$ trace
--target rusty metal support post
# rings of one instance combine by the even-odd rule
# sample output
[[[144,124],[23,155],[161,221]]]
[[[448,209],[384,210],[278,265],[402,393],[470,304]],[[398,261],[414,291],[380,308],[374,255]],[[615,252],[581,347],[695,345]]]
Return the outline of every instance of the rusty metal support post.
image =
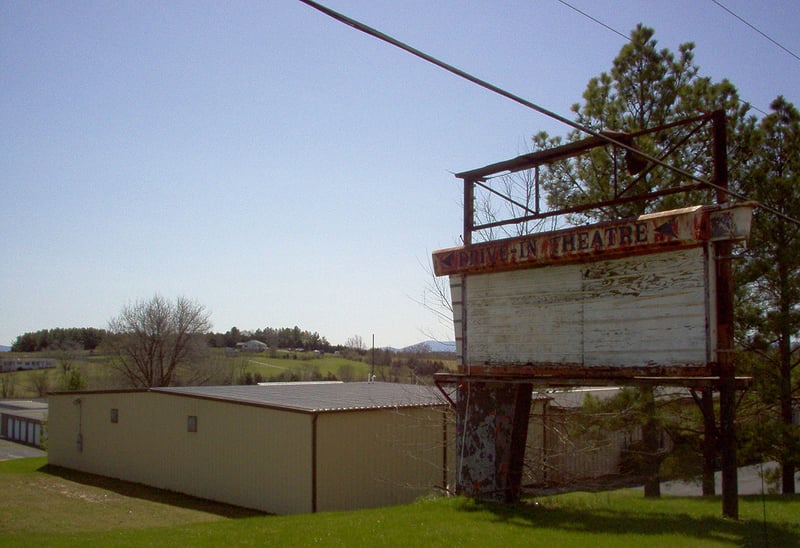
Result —
[[[462,373],[469,373],[468,351],[467,340],[467,317],[468,309],[466,298],[467,275],[462,273],[461,278],[459,298],[460,300],[460,316],[457,322],[454,316],[457,341],[461,343],[457,346],[460,348],[460,361],[459,365]],[[468,246],[472,244],[472,236],[474,228],[474,202],[475,180],[471,179],[463,179],[463,228],[462,241],[464,246]]]
[[[456,493],[480,499],[501,502],[516,502],[520,499],[523,467],[531,401],[532,385],[528,383],[513,384],[501,382],[467,380],[459,384],[456,406],[457,416],[457,464]]]
[[[715,266],[717,329],[717,359],[720,381],[720,426],[719,437],[722,474],[722,506],[723,516],[738,520],[738,494],[735,423],[735,385],[733,321],[733,286],[731,260],[732,244],[728,239],[712,243],[712,248]],[[717,203],[724,203],[728,201],[728,195],[724,190],[728,185],[727,157],[727,133],[725,112],[721,110],[713,112],[713,135],[714,182],[719,188],[717,192]]]
[[[709,387],[704,387],[701,395],[700,404],[704,421],[703,473],[702,482],[702,494],[705,496],[712,496],[716,494],[715,479],[716,461],[718,450],[718,437],[715,416],[713,401],[713,390]]]
[[[642,461],[645,479],[644,494],[645,498],[657,498],[661,495],[659,473],[660,464],[659,447],[659,435],[656,417],[654,390],[652,384],[640,387],[640,393],[643,402],[644,422],[642,426],[643,450]]]
[[[463,198],[464,202],[463,223],[463,231],[462,238],[464,247],[472,244],[472,233],[474,229],[474,191],[475,181],[471,179],[464,179],[464,192]]]

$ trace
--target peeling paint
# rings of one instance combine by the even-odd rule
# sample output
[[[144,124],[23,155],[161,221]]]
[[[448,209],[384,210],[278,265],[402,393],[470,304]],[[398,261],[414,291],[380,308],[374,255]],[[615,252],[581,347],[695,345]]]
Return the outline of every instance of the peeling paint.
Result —
[[[457,491],[461,494],[487,500],[510,501],[518,499],[526,439],[531,398],[531,386],[526,384],[482,383],[459,384],[457,399],[457,408],[458,462]]]

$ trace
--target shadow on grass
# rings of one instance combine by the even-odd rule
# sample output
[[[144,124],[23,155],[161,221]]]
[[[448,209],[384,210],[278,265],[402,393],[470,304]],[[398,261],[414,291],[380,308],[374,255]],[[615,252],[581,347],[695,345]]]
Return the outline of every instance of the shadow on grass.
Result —
[[[697,539],[698,543],[711,542],[725,542],[743,546],[800,546],[800,527],[792,524],[745,520],[736,521],[720,517],[694,516],[687,513],[651,513],[609,508],[584,509],[563,507],[534,503],[504,504],[468,500],[460,509],[464,512],[490,512],[498,521],[522,527],[544,528],[592,534],[645,535],[679,535],[689,539]],[[765,501],[774,503],[787,502],[780,496],[769,496]]]
[[[135,498],[201,512],[209,513],[222,517],[233,519],[267,515],[262,512],[184,494],[117,479],[82,472],[47,464],[38,469],[39,472],[60,478],[69,481],[110,491],[126,497]]]

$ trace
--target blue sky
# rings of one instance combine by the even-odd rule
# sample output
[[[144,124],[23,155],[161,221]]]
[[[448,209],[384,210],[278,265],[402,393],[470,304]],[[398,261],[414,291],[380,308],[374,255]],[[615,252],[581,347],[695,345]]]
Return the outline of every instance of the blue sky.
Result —
[[[154,295],[191,297],[208,308],[216,331],[296,326],[318,332],[335,345],[356,334],[381,346],[405,346],[430,337],[453,338],[419,303],[429,279],[424,266],[433,250],[456,245],[461,231],[460,184],[453,174],[524,153],[529,136],[540,130],[566,135],[566,127],[341,24],[295,0],[216,2],[22,2],[0,2],[0,182],[4,219],[0,240],[0,344],[10,344],[23,332],[56,327],[102,327],[128,303]],[[327,0],[326,5],[566,117],[590,78],[609,68],[625,39],[556,1]],[[573,0],[569,3],[627,35],[639,21],[654,28],[660,45],[675,51],[682,42],[694,41],[701,74],[734,82],[742,97],[764,111],[779,93],[800,107],[800,62],[708,0],[642,1]],[[800,52],[797,2],[726,0],[722,3],[795,53]]]

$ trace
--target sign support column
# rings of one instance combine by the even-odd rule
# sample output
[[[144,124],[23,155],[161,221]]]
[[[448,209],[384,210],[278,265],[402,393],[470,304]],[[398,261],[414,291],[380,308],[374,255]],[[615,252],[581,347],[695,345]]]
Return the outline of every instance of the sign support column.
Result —
[[[738,520],[738,486],[736,452],[735,417],[735,382],[734,359],[733,314],[733,286],[731,262],[732,244],[730,240],[724,239],[713,243],[712,248],[715,265],[717,300],[717,360],[720,382],[720,430],[719,434],[722,475],[722,496],[723,516]],[[724,111],[718,110],[713,113],[714,147],[714,182],[718,186],[717,195],[718,204],[728,202],[726,190],[728,185],[726,120]]]

